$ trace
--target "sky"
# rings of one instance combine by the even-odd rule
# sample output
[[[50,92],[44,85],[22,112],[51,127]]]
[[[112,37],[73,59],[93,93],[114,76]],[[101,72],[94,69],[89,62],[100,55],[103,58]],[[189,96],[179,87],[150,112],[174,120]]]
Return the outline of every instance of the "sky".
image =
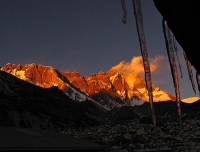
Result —
[[[87,76],[101,71],[106,72],[114,66],[120,64],[127,65],[131,64],[134,59],[141,55],[139,43],[133,10],[132,0],[126,0],[127,16],[127,24],[122,23],[123,12],[120,0],[0,0],[0,52],[1,54],[0,67],[7,63],[18,64],[28,64],[32,63],[45,65],[54,67],[62,71],[74,71],[78,72],[83,76]],[[141,0],[143,16],[144,28],[146,38],[148,54],[152,65],[156,67],[152,71],[152,80],[154,84],[174,95],[175,93],[171,73],[169,66],[162,28],[161,24],[162,18],[160,14],[154,6],[153,0]],[[180,78],[180,71],[179,78],[181,95],[181,99],[191,96],[198,96],[198,93],[194,95],[187,71],[185,62],[182,53],[182,49],[178,44],[179,56],[183,73],[183,78]],[[144,78],[144,73],[140,72],[139,74]],[[193,68],[193,74],[195,77],[195,71]]]

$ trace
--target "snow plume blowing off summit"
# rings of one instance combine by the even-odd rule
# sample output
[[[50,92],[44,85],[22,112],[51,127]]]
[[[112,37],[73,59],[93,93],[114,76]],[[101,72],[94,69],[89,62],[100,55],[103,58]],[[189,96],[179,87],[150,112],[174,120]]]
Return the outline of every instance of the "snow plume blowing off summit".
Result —
[[[138,76],[138,75],[142,77],[143,79],[144,75],[144,69],[142,61],[142,56],[134,56],[131,61],[132,62],[128,62],[122,61],[118,64],[112,67],[109,71],[109,72],[116,71],[122,74],[127,74],[128,79],[130,79],[135,80]],[[151,72],[154,73],[159,73],[160,70],[161,72],[161,67],[166,66],[165,62],[164,64],[165,57],[161,55],[158,55],[154,58],[150,58],[150,64]]]

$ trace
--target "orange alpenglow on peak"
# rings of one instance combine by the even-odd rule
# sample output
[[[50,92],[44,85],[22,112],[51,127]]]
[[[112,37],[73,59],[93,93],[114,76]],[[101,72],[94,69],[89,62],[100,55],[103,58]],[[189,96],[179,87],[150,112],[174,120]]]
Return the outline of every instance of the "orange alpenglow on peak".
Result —
[[[90,98],[96,101],[107,108],[111,108],[115,106],[119,107],[121,106],[128,105],[132,106],[136,105],[140,105],[144,103],[149,101],[148,96],[148,92],[146,88],[146,84],[143,78],[139,75],[144,71],[141,56],[133,57],[132,61],[126,63],[123,61],[117,65],[112,67],[108,72],[101,72],[93,74],[83,77],[77,72],[63,72],[49,66],[38,65],[34,64],[27,64],[23,65],[21,64],[17,65],[11,64],[6,64],[3,68],[2,66],[0,70],[11,74],[23,80],[36,85],[44,88],[48,88],[56,86],[66,94],[75,100],[83,101]],[[154,101],[158,102],[163,101],[175,100],[174,96],[167,92],[154,85],[153,86],[153,91]],[[162,58],[162,56],[158,56],[151,60],[151,67],[153,72],[159,68],[158,63]]]
[[[182,99],[182,102],[189,103],[193,103],[199,100],[200,100],[200,98],[198,97],[190,97],[188,98]]]
[[[143,99],[147,101],[148,101],[148,97],[147,93],[146,84],[144,80],[139,76],[144,73],[144,69],[142,61],[142,56],[136,56],[132,58],[131,62],[128,62],[122,61],[118,64],[112,67],[107,73],[116,73],[116,72],[121,75],[125,80],[129,87],[133,89],[133,88],[137,88],[136,90],[143,94]],[[158,87],[154,85],[153,86],[153,92],[154,100],[155,102],[162,101],[172,100],[175,101],[175,97],[167,92],[162,90]],[[161,65],[163,64],[162,62],[164,59],[165,58],[161,55],[159,55],[154,58],[150,58],[150,62],[151,72],[155,72],[160,70]],[[130,98],[134,95],[132,95],[128,94]],[[111,78],[113,79],[113,75]]]

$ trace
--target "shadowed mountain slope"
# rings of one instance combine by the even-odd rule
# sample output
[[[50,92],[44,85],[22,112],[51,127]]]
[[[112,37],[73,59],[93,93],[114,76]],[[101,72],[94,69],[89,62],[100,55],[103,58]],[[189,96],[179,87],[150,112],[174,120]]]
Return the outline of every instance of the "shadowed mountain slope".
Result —
[[[0,71],[0,116],[0,126],[6,126],[25,127],[39,129],[55,130],[59,130],[68,127],[73,127],[93,125],[98,125],[98,116],[102,114],[102,109],[90,101],[86,101],[85,103],[75,102],[56,87],[45,89],[39,87],[19,79],[5,72]]]

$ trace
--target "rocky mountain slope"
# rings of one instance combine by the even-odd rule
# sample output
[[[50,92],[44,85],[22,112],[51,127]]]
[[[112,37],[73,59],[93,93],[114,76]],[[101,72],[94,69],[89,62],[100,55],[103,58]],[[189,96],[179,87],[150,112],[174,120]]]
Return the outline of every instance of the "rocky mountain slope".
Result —
[[[4,71],[13,75],[19,78],[35,85],[39,86],[43,88],[48,88],[54,86],[56,86],[66,94],[74,100],[79,101],[83,101],[87,99],[96,101],[108,109],[112,109],[114,107],[119,107],[127,105],[129,106],[140,105],[147,101],[148,101],[148,95],[145,82],[140,76],[136,74],[132,74],[120,73],[116,71],[111,70],[107,72],[101,72],[84,77],[83,77],[77,72],[63,72],[49,66],[38,65],[34,64],[27,64],[23,65],[21,64],[17,65],[9,63],[2,67],[1,66],[1,71]],[[158,87],[153,84],[153,89],[154,101],[162,101],[175,100],[175,97]]]
[[[86,95],[72,85],[70,83],[57,69],[53,68],[50,66],[37,65],[33,63],[34,64],[29,64],[23,65],[19,64],[17,65],[7,63],[3,68],[2,66],[1,71],[4,71],[13,75],[17,77],[18,78],[33,84],[40,87],[45,88],[49,88],[53,86],[56,86],[66,94],[74,100],[80,101],[84,101],[85,100],[90,98],[86,96],[84,96]]]
[[[136,105],[140,105],[147,101],[148,101],[148,93],[146,87],[145,81],[138,75],[128,74],[124,73],[120,73],[116,71],[109,71],[107,72],[101,72],[85,77],[83,77],[79,74],[75,72],[74,73],[66,72],[62,72],[62,73],[70,82],[72,84],[91,97],[95,100],[104,105],[104,101],[109,102],[109,109],[113,106],[121,107],[123,105],[129,105],[133,106]],[[154,85],[153,84],[153,89],[154,101],[160,101],[175,100],[175,97],[165,91]]]

